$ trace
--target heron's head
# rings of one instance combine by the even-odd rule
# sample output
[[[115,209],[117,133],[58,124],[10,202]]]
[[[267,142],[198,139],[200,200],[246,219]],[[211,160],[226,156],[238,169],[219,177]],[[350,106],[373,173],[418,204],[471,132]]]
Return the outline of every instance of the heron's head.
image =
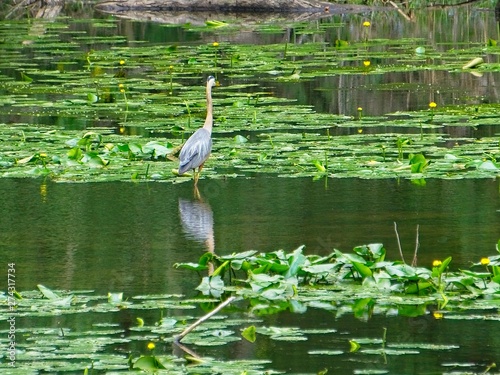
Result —
[[[216,85],[216,81],[215,77],[211,76],[210,75],[207,79],[207,86],[212,87],[214,87]]]

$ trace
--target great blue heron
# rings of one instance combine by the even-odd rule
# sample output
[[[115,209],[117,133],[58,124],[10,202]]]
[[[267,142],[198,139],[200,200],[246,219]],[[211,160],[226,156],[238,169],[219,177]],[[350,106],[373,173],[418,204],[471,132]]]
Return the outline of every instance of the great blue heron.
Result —
[[[191,135],[182,148],[179,156],[180,162],[178,172],[181,175],[192,169],[194,173],[194,184],[197,185],[199,175],[203,167],[204,163],[208,158],[211,152],[212,142],[211,136],[213,123],[213,113],[212,96],[211,94],[212,88],[216,83],[214,76],[209,76],[207,80],[206,87],[207,112],[205,122],[202,128],[199,129]],[[198,168],[198,172],[196,172],[196,168]]]

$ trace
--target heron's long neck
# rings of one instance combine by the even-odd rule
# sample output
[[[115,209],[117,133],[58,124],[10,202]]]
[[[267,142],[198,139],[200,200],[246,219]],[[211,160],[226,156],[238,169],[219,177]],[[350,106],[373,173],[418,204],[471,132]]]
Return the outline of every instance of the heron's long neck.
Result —
[[[211,86],[207,85],[206,91],[207,107],[206,119],[204,124],[203,127],[211,133],[212,132],[213,118],[213,108],[211,90]]]

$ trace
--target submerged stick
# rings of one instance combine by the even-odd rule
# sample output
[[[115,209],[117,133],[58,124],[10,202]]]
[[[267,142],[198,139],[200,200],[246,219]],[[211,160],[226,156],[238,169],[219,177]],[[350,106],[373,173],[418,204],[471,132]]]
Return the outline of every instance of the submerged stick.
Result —
[[[217,313],[236,299],[236,296],[232,296],[227,299],[221,303],[214,309],[205,315],[203,316],[191,325],[188,327],[180,334],[174,338],[174,343],[178,343],[189,333],[204,322]]]
[[[399,14],[400,14],[408,21],[412,21],[411,17],[409,16],[401,10],[397,4],[392,1],[389,1],[389,4],[395,8]]]
[[[402,261],[406,264],[402,250],[401,244],[399,236],[397,227],[397,223],[395,221],[394,223],[394,228],[397,240],[399,250]]]
[[[413,259],[411,265],[411,266],[415,267],[417,264],[417,258],[419,246],[420,245],[419,240],[419,226],[417,223],[416,234],[416,238],[415,249]]]

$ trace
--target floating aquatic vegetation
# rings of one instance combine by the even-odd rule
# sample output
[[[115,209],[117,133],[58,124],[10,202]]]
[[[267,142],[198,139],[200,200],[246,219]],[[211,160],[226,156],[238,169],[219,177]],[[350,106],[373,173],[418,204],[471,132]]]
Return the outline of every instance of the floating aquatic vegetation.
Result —
[[[344,349],[319,347],[313,337],[335,337],[338,342],[349,342],[351,347],[350,355],[386,357],[419,354],[423,351],[447,351],[460,349],[458,345],[399,341],[394,343],[387,340],[385,328],[383,338],[355,337],[333,328],[278,326],[264,324],[256,315],[267,315],[287,311],[302,314],[309,308],[321,309],[334,314],[336,318],[349,314],[361,320],[367,320],[376,314],[414,317],[426,315],[428,304],[442,309],[433,313],[434,319],[486,319],[497,320],[499,282],[500,278],[500,255],[485,257],[473,265],[471,270],[450,271],[451,258],[434,261],[432,268],[418,267],[387,260],[385,249],[380,243],[355,247],[351,253],[337,250],[326,256],[306,255],[302,246],[289,253],[282,250],[262,254],[255,250],[225,255],[205,254],[199,259],[203,266],[210,260],[217,267],[213,276],[206,278],[206,283],[217,279],[217,294],[235,293],[240,298],[238,310],[246,309],[255,314],[248,317],[244,314],[213,316],[183,338],[182,344],[200,348],[230,345],[244,338],[255,346],[265,339],[291,344],[309,340],[317,344],[306,352],[310,355],[335,356],[348,355]],[[225,363],[208,357],[193,357],[196,366],[190,368],[185,360],[165,353],[155,353],[160,343],[172,344],[176,336],[196,319],[196,308],[217,306],[218,298],[187,298],[178,294],[142,295],[129,298],[119,291],[100,296],[91,291],[58,291],[39,284],[38,291],[15,292],[15,319],[26,319],[17,332],[23,336],[17,345],[16,359],[18,367],[30,371],[82,371],[86,368],[118,372],[130,369],[167,369],[171,373],[213,373]],[[87,314],[115,315],[125,312],[135,319],[135,325],[126,329],[112,321],[93,324],[91,328],[74,326],[66,319],[57,327],[37,326],[37,318],[80,316]],[[235,372],[243,368],[259,373],[270,373],[267,361],[251,361],[228,361]],[[148,341],[147,349],[151,352],[131,356],[115,348],[125,346],[131,348],[143,346]],[[0,320],[7,320],[12,316],[5,295],[0,296]],[[198,271],[194,263],[181,263],[176,266]],[[226,282],[229,273],[238,287],[229,286]],[[193,316],[180,315],[184,309],[193,309]],[[247,279],[239,277],[239,273],[247,274]],[[0,364],[0,369],[6,369],[7,364]],[[461,313],[467,308],[468,315]]]
[[[0,148],[1,177],[48,176],[57,180],[72,181],[147,179],[182,180],[166,172],[174,167],[165,149],[152,155],[148,150],[151,141],[167,149],[180,145],[203,121],[204,101],[201,72],[213,72],[224,82],[215,94],[215,122],[213,158],[207,164],[207,178],[268,173],[284,177],[318,177],[315,161],[327,158],[329,167],[322,177],[411,178],[417,173],[422,178],[481,178],[498,176],[498,139],[481,137],[478,143],[474,134],[460,139],[448,135],[451,125],[473,129],[498,125],[498,105],[488,103],[462,106],[440,105],[429,110],[390,113],[375,117],[364,111],[362,116],[354,117],[317,112],[310,106],[297,104],[293,99],[281,97],[275,93],[275,86],[344,75],[383,75],[387,73],[429,71],[462,71],[462,65],[478,56],[484,45],[472,44],[458,51],[439,44],[438,50],[425,39],[417,38],[382,39],[365,36],[360,40],[347,40],[342,43],[315,42],[301,43],[299,39],[343,26],[335,20],[317,25],[299,23],[295,25],[293,39],[286,43],[240,44],[221,42],[170,45],[126,44],[124,37],[107,35],[106,30],[117,26],[115,20],[94,20],[98,35],[88,35],[74,27],[79,20],[62,20],[51,23],[33,20],[44,32],[34,37],[31,26],[20,23],[0,23],[0,35],[10,35],[1,46],[7,51],[0,64],[6,70],[0,78],[0,115],[4,122],[2,126],[7,133],[23,132],[31,137],[13,145],[15,136]],[[82,158],[76,149],[69,164],[65,137],[82,138],[89,130],[102,134],[104,144],[134,144],[132,153],[101,150]],[[217,33],[232,33],[234,26],[216,19],[201,28],[216,39]],[[410,89],[403,85],[374,81],[365,88],[372,90]],[[411,166],[411,155],[422,154],[428,162],[426,169],[416,172]],[[483,63],[474,67],[475,72],[495,71],[494,64]],[[260,33],[283,32],[283,27],[262,25]],[[411,140],[398,155],[397,140],[403,136]],[[28,62],[23,57],[28,47],[36,56]],[[149,154],[155,163],[146,165],[142,162]],[[249,139],[247,143],[235,142],[240,136]],[[457,159],[442,158],[452,153]]]

